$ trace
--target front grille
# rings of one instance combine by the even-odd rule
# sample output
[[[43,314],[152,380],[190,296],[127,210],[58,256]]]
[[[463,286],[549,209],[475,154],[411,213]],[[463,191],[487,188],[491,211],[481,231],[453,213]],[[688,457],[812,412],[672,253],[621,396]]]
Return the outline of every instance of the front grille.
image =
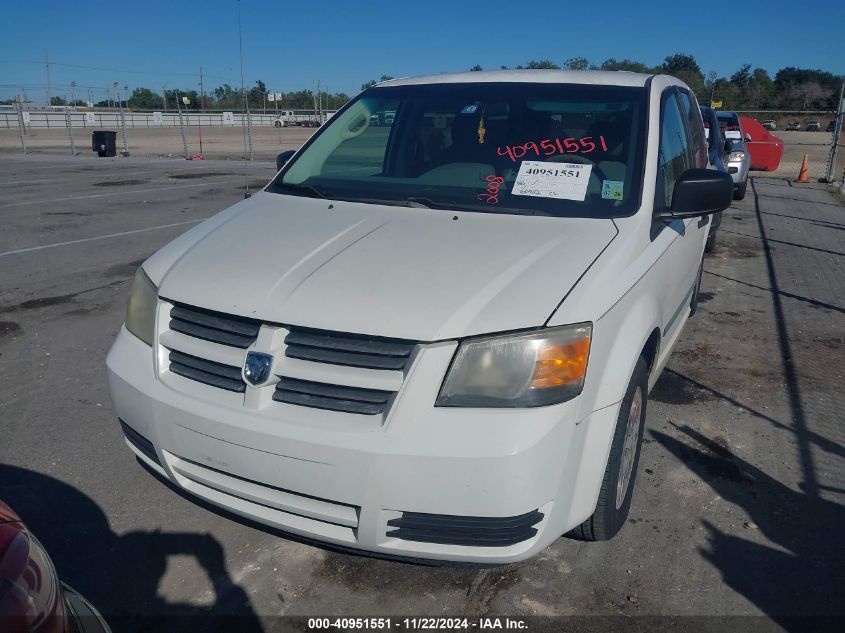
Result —
[[[245,384],[242,378],[241,368],[207,360],[173,350],[169,354],[170,363],[169,368],[171,372],[208,385],[235,392],[245,392]]]
[[[328,410],[371,415],[383,413],[393,392],[371,389],[341,386],[329,384],[283,377],[277,385],[273,400],[286,403]]]
[[[389,520],[386,525],[395,529],[387,531],[386,536],[410,541],[469,546],[496,547],[512,545],[529,539],[536,535],[538,531],[534,526],[542,520],[544,515],[537,509],[525,514],[511,517],[482,517],[442,515],[412,512],[404,512],[401,517]]]
[[[386,413],[404,378],[404,373],[418,344],[414,341],[319,330],[258,320],[170,301],[168,328],[159,336],[159,342],[169,353],[169,368],[173,374],[227,391],[246,393],[246,384],[242,377],[243,349],[285,356],[291,361],[274,362],[275,376],[269,382],[275,389],[272,397],[276,402],[305,407],[372,416]],[[283,346],[273,335],[266,337],[274,349],[255,344],[263,326],[268,333],[287,328]]]
[[[356,367],[387,370],[403,370],[416,344],[410,341],[365,336],[296,328],[291,328],[285,340],[286,346],[285,355],[288,357],[317,362]]]
[[[249,347],[257,338],[261,325],[261,321],[180,304],[176,304],[171,308],[170,315],[171,319],[169,325],[170,329],[193,337],[243,349]]]
[[[156,451],[153,444],[146,438],[136,431],[122,420],[118,419],[127,440],[136,448],[155,463],[161,465]]]

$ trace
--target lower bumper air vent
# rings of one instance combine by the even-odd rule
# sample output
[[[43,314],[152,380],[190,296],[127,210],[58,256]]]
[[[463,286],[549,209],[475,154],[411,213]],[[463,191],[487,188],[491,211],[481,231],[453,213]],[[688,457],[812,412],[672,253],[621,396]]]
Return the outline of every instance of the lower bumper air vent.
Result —
[[[386,536],[411,541],[442,544],[484,547],[499,547],[512,545],[529,539],[536,535],[538,531],[534,526],[542,520],[544,515],[537,509],[525,514],[511,517],[482,517],[443,515],[411,512],[404,512],[401,517],[389,520],[387,524],[389,528],[396,528],[387,531]]]
[[[151,442],[128,425],[123,420],[119,420],[121,427],[126,438],[133,446],[150,459],[157,464],[161,465],[154,446]]]

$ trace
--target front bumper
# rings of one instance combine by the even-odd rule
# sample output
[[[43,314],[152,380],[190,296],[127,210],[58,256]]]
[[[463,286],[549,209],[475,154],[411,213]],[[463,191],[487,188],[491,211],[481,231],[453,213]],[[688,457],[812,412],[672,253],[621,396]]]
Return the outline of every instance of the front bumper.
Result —
[[[123,328],[107,358],[110,391],[117,415],[136,435],[127,431],[127,445],[148,466],[188,492],[242,516],[306,538],[387,556],[505,564],[530,557],[590,516],[594,510],[619,405],[579,417],[579,399],[558,405],[531,409],[453,409],[432,407],[455,344],[423,346],[406,382],[383,425],[359,424],[361,416],[271,402],[273,416],[265,409],[215,403],[204,398],[201,384],[191,395],[173,387],[174,377],[156,373],[153,350]],[[479,518],[494,520],[488,527],[507,537],[490,544],[454,537],[460,526],[476,525]],[[407,529],[420,529],[419,521],[437,524],[449,536],[407,540]]]
[[[747,179],[750,166],[750,157],[746,150],[746,159],[739,161],[729,161],[726,166],[735,186],[742,185]]]

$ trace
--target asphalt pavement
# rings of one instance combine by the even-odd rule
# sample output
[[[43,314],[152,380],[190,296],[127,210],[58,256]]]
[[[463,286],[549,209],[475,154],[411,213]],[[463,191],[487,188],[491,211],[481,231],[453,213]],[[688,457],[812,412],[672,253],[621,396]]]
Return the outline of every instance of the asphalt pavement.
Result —
[[[493,568],[426,567],[343,554],[293,540],[189,499],[145,470],[127,449],[107,396],[104,358],[121,325],[129,282],[137,266],[150,254],[199,221],[227,207],[273,176],[273,164],[129,157],[109,159],[2,154],[0,162],[0,497],[15,508],[51,553],[62,578],[84,594],[120,631],[167,630],[190,616],[239,615],[235,630],[274,630],[279,615],[608,616],[677,616],[756,616],[740,626],[793,630],[796,616],[845,616],[845,547],[840,540],[845,522],[845,456],[843,356],[845,333],[845,206],[819,184],[798,185],[782,179],[755,176],[745,200],[725,211],[717,254],[705,260],[701,301],[649,403],[647,429],[629,524],[612,542],[589,544],[563,538],[528,562]]]

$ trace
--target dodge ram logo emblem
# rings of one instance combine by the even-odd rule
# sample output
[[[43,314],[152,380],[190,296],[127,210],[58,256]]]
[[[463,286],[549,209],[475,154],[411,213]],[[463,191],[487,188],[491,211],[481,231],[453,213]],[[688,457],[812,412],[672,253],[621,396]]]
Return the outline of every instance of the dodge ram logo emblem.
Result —
[[[242,374],[245,380],[249,383],[256,386],[264,383],[269,378],[273,357],[267,354],[252,352],[248,352],[245,361]]]

